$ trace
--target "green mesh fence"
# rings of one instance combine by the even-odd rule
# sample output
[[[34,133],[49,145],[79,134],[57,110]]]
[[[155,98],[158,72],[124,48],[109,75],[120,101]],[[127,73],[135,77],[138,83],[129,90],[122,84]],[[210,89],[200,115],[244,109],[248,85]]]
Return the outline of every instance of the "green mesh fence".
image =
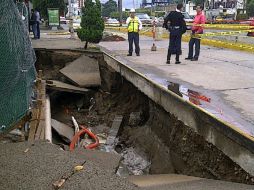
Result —
[[[27,28],[22,20],[21,16],[18,11],[16,4],[11,0],[0,0],[0,97],[0,134],[4,131],[9,129],[13,125],[19,121],[23,117],[24,117],[28,110],[31,102],[31,97],[33,85],[35,79],[36,73],[34,65],[36,59],[34,51],[31,45]]]

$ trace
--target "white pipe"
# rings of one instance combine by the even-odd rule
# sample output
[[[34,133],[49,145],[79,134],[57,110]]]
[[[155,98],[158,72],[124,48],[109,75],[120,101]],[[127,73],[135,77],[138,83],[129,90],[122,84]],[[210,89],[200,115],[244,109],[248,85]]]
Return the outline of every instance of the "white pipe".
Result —
[[[51,113],[50,104],[50,100],[49,96],[46,95],[45,110],[45,139],[51,143],[52,143],[52,136],[51,121]]]
[[[75,133],[76,135],[79,131],[79,126],[75,118],[74,117],[73,115],[72,118],[71,116],[75,129]],[[79,137],[76,145],[79,146]]]

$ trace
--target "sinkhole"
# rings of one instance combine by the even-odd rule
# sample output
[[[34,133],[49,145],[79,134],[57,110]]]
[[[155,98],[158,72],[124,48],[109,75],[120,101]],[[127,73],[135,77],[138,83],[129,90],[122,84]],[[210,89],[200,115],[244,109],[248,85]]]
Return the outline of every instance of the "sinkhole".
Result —
[[[122,156],[122,160],[119,166],[117,173],[122,176],[135,175],[162,174],[174,173],[200,177],[205,178],[223,180],[249,184],[253,184],[253,177],[250,175],[215,146],[207,141],[173,115],[167,112],[159,105],[154,102],[107,64],[103,57],[103,53],[98,52],[67,50],[57,50],[39,49],[35,51],[37,56],[36,69],[43,71],[43,79],[50,81],[60,81],[72,85],[76,85],[59,71],[83,55],[98,61],[100,79],[101,81],[100,85],[87,87],[85,92],[79,91],[67,91],[48,87],[47,92],[51,101],[51,118],[73,128],[73,124],[72,117],[74,117],[79,125],[84,126],[97,135],[101,143],[96,149],[103,151],[113,151]],[[105,144],[109,135],[112,131],[112,124],[117,115],[122,117],[121,124],[117,131],[113,131],[115,135],[114,143],[110,143],[111,149]],[[70,139],[65,138],[53,128],[53,143],[60,144],[68,151]],[[85,146],[92,142],[87,136],[83,136],[80,142],[81,146]]]

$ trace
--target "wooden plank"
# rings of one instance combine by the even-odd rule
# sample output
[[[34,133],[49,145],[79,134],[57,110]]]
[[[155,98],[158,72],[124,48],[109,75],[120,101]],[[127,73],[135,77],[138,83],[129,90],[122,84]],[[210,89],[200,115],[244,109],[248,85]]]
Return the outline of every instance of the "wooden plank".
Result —
[[[59,71],[62,73],[62,74],[75,84],[81,87],[98,86],[102,85],[101,84],[101,80],[100,76],[99,65],[97,60],[89,57],[85,55],[82,55],[81,57],[72,62],[68,65]]]
[[[52,80],[48,80],[50,81],[46,81],[47,85],[48,88],[60,91],[62,91],[76,93],[86,93],[90,90],[89,89],[77,87],[66,83],[64,83],[60,81]]]
[[[54,128],[58,134],[68,139],[69,141],[69,143],[72,139],[74,135],[74,129],[65,124],[58,121],[54,119],[51,119],[51,124],[53,129]]]
[[[29,132],[28,141],[30,142],[34,141],[34,139],[37,127],[38,119],[38,114],[39,110],[36,108],[35,107],[32,111],[32,118],[30,124],[30,128]]]
[[[41,132],[45,130],[42,129],[45,128],[45,110],[46,94],[46,81],[42,81],[41,86],[41,90],[40,88],[41,93],[40,94],[40,98],[42,102],[41,108],[41,112],[39,116],[39,124],[37,128],[35,136],[35,140],[39,140],[41,135]]]
[[[45,140],[45,127],[43,127],[41,131],[40,140]]]

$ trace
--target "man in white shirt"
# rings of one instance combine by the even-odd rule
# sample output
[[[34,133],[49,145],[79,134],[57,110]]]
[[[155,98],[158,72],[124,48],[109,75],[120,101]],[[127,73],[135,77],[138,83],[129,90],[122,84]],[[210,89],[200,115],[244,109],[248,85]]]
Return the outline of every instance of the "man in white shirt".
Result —
[[[129,48],[129,52],[127,56],[132,56],[133,48],[133,41],[135,45],[135,52],[137,56],[140,56],[139,38],[139,32],[142,28],[142,24],[138,17],[136,16],[135,15],[135,9],[131,9],[130,12],[130,16],[127,18],[126,23],[128,27],[128,36]]]

